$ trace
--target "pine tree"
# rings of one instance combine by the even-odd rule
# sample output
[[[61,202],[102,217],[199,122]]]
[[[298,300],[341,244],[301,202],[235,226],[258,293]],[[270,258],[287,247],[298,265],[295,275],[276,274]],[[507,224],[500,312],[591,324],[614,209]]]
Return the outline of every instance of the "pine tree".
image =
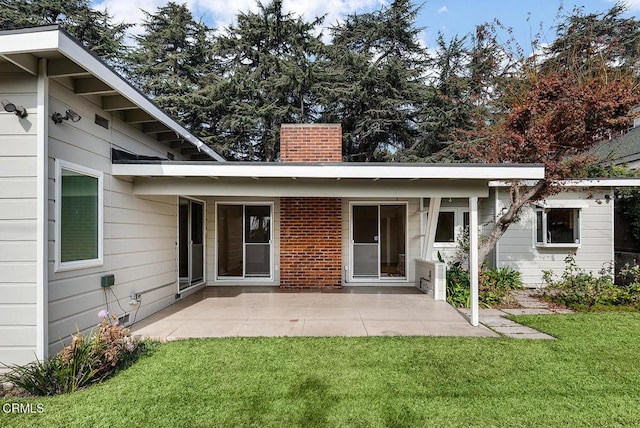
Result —
[[[160,106],[206,142],[212,142],[216,133],[215,126],[218,101],[215,99],[218,95],[216,88],[219,80],[215,71],[216,62],[212,56],[213,38],[213,31],[201,22],[196,22],[187,6],[170,2],[160,7],[153,13],[146,12],[142,26],[145,32],[135,37],[137,44],[128,58],[130,65],[129,73],[133,81]]]
[[[222,62],[225,83],[221,91],[226,109],[221,125],[223,132],[221,136],[228,150],[227,154],[238,159],[248,160],[275,161],[279,154],[279,130],[282,123],[302,123],[311,121],[316,113],[315,95],[312,90],[317,79],[314,60],[322,45],[320,35],[313,35],[321,19],[308,22],[290,13],[284,13],[282,0],[274,0],[267,4],[259,3],[259,13],[242,13],[237,16],[237,23],[229,27],[216,41],[217,54]]]
[[[403,152],[421,143],[425,122],[425,111],[429,90],[425,82],[425,74],[430,62],[425,48],[418,42],[421,29],[414,25],[419,8],[413,6],[410,0],[395,0],[387,7],[371,13],[348,15],[344,22],[331,28],[332,41],[323,64],[326,77],[326,90],[322,92],[323,112],[322,120],[342,123],[345,151],[348,160],[359,161],[397,160]]]

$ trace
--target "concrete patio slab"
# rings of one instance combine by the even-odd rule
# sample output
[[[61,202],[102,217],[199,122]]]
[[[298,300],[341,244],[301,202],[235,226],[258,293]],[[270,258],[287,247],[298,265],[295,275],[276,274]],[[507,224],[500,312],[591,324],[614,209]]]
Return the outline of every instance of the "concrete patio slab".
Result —
[[[265,336],[371,336],[392,335],[498,337],[496,333],[484,326],[473,327],[463,315],[445,302],[434,300],[413,287],[347,287],[330,293],[290,291],[272,287],[206,287],[131,327],[132,334],[164,340],[194,337]]]

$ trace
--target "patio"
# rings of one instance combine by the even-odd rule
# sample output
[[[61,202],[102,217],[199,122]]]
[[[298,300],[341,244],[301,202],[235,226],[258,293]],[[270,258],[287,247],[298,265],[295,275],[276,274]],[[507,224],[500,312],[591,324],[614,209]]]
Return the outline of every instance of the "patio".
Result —
[[[133,334],[163,340],[172,340],[197,337],[266,336],[387,336],[392,335],[496,337],[496,333],[481,325],[473,327],[465,316],[445,302],[434,300],[413,287],[349,287],[329,292],[312,292],[280,289],[275,287],[206,287],[132,326]]]

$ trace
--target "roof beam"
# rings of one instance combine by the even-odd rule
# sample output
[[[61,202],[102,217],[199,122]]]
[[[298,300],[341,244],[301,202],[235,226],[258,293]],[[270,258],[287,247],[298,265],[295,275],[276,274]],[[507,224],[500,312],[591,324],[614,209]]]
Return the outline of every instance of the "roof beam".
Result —
[[[154,122],[158,120],[144,111],[139,109],[136,110],[130,110],[124,112],[124,121],[128,123],[143,123]]]
[[[147,123],[143,124],[143,128],[142,129],[144,133],[149,134],[153,134],[165,132],[169,131],[171,130],[167,126],[160,122],[154,122],[152,123]]]
[[[76,63],[66,59],[52,59],[54,60],[49,60],[47,66],[48,70],[47,72],[49,77],[71,77],[90,76],[90,73]]]
[[[197,147],[190,145],[189,146],[191,147],[188,147],[181,149],[181,154],[186,155],[193,155],[201,153],[201,152]]]
[[[106,96],[102,98],[102,109],[109,112],[113,111],[138,109],[138,106],[121,95],[114,95],[112,96]]]
[[[169,131],[169,132],[158,133],[157,136],[157,140],[160,142],[168,142],[179,141],[180,137],[174,132],[173,131]]]
[[[25,71],[35,76],[39,75],[38,74],[38,62],[37,58],[30,54],[6,54],[0,56],[1,57],[6,60]]]
[[[108,85],[100,80],[96,78],[85,78],[83,79],[76,79],[74,82],[74,92],[79,95],[112,94],[117,92]]]
[[[193,146],[192,144],[187,142],[183,140],[179,140],[181,141],[175,141],[170,143],[170,148],[172,149],[176,149],[178,150],[191,147]]]

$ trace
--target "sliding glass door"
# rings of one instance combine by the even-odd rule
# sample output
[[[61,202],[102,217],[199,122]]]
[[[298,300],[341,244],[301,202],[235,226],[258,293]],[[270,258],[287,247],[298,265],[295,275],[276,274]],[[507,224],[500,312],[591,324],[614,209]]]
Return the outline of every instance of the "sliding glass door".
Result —
[[[366,205],[352,205],[352,223],[351,227],[352,241],[352,279],[389,279],[406,277],[405,261],[406,253],[406,204],[368,204]]]
[[[222,278],[268,278],[272,276],[271,268],[272,242],[271,205],[217,204],[217,277]]]
[[[179,262],[179,289],[180,291],[192,285],[198,284],[204,280],[204,203],[188,199],[180,198],[178,218],[179,226],[178,254]]]

